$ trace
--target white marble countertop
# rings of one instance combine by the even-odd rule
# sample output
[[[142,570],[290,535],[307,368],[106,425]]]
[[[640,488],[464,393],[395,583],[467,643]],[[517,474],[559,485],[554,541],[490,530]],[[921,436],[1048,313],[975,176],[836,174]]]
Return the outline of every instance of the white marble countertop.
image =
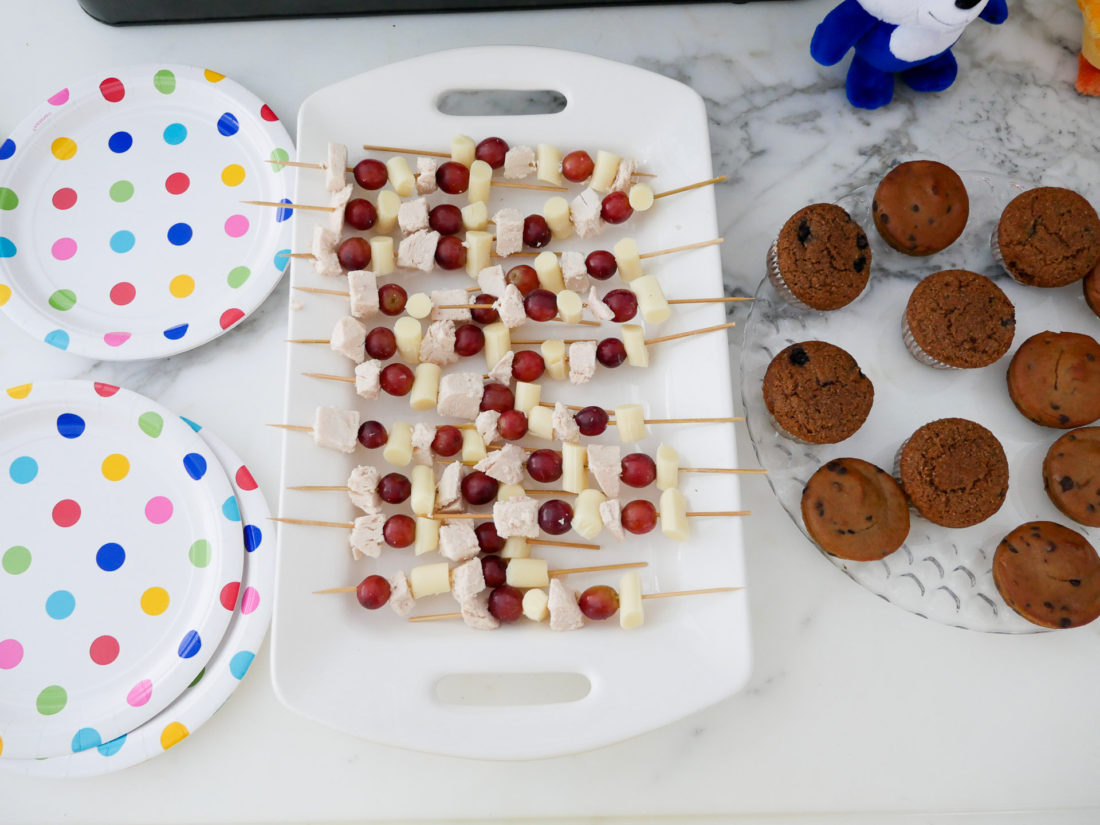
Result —
[[[500,764],[449,759],[379,747],[318,726],[282,708],[269,686],[266,650],[225,708],[180,746],[152,761],[103,778],[69,781],[30,780],[0,772],[0,822],[257,822],[484,818],[646,817],[787,823],[1083,823],[1100,821],[1100,738],[1097,734],[1095,687],[1100,681],[1096,628],[1019,637],[985,635],[952,629],[905,613],[861,589],[818,554],[785,515],[761,478],[742,485],[755,516],[745,524],[755,655],[754,675],[743,693],[661,730],[594,752],[539,762]],[[928,155],[966,169],[988,169],[1039,181],[1048,173],[1076,182],[1096,201],[1100,154],[1100,100],[1079,98],[1072,89],[1081,21],[1072,2],[1016,0],[1004,27],[972,26],[957,49],[961,80],[945,94],[919,97],[903,92],[890,108],[874,113],[853,111],[842,98],[843,66],[824,70],[807,57],[808,36],[831,2],[778,3],[262,22],[111,29],[87,18],[72,0],[4,3],[0,55],[0,133],[7,133],[42,97],[77,77],[122,64],[163,61],[214,67],[256,92],[293,128],[298,105],[313,90],[401,57],[457,46],[503,43],[559,46],[632,63],[688,83],[707,99],[715,172],[730,176],[717,193],[727,286],[749,291],[760,277],[765,249],[780,223],[795,209],[875,180],[897,159]],[[287,294],[285,282],[254,317],[213,344],[165,361],[127,364],[93,363],[36,343],[0,316],[0,387],[46,378],[93,377],[140,391],[217,432],[243,456],[274,503],[278,483],[279,435],[263,426],[281,410]]]

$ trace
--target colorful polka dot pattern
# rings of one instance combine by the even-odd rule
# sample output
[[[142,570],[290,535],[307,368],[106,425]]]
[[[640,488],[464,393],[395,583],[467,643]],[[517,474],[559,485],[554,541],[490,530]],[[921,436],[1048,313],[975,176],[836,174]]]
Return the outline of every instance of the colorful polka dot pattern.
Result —
[[[285,129],[271,108],[222,75],[188,67],[154,67],[86,80],[53,94],[43,108],[78,108],[92,117],[41,122],[43,111],[37,110],[0,144],[0,214],[11,213],[0,239],[0,308],[38,339],[55,348],[103,358],[147,358],[184,351],[226,332],[261,303],[284,272],[291,210],[242,207],[242,199],[289,202],[287,167],[262,160],[289,161],[293,148]],[[195,262],[193,249],[201,243],[210,271],[187,271]],[[44,276],[56,286],[43,302],[33,284]],[[102,183],[103,168],[110,168],[116,176]],[[47,197],[45,212],[36,202]]]

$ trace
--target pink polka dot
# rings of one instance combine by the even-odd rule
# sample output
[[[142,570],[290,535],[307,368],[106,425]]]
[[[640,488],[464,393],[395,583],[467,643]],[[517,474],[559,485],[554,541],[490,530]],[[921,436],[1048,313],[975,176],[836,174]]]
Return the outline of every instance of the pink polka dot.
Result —
[[[126,282],[119,282],[112,287],[109,294],[111,302],[119,306],[123,306],[127,305],[133,301],[136,295],[136,288],[132,283]]]
[[[184,193],[189,188],[190,182],[189,178],[185,173],[177,172],[168,176],[165,182],[165,188],[170,194],[177,195]]]
[[[258,591],[252,587],[246,587],[241,599],[240,609],[242,614],[249,614],[255,611],[259,605],[260,599]]]
[[[24,651],[22,645],[16,639],[5,639],[0,642],[0,669],[8,670],[14,668],[19,665],[23,657]]]
[[[121,389],[117,386],[99,382],[95,382],[94,385],[95,392],[101,397],[108,398],[113,396]]]
[[[54,106],[59,106],[65,104],[69,99],[70,94],[68,88],[64,88],[47,99],[48,103]]]
[[[76,242],[73,238],[64,237],[55,241],[51,248],[51,252],[54,258],[60,261],[70,260],[76,254],[77,248]]]
[[[76,501],[70,499],[66,499],[58,502],[54,507],[52,513],[53,522],[61,527],[69,527],[77,523],[81,515],[81,509],[79,505]]]
[[[244,317],[244,312],[238,308],[230,308],[221,315],[219,322],[222,329],[227,329],[238,321]]]
[[[230,582],[224,586],[220,592],[220,604],[227,610],[232,611],[236,606],[240,588],[240,582]]]
[[[225,223],[225,233],[231,237],[237,238],[242,236],[248,232],[250,225],[248,220],[244,215],[237,214],[229,217]]]
[[[115,332],[108,332],[103,337],[106,344],[113,347],[119,347],[131,338],[131,333],[122,331],[117,331]]]
[[[173,506],[171,502],[168,498],[161,496],[157,496],[149,500],[145,508],[145,514],[147,519],[154,524],[162,524],[168,521],[171,517],[173,513]]]
[[[77,192],[71,188],[64,187],[57,190],[53,195],[52,200],[53,206],[59,210],[66,210],[72,207],[77,201]]]
[[[152,691],[152,681],[145,679],[136,684],[131,690],[127,696],[127,703],[133,707],[139,707],[147,704],[151,697]]]
[[[244,491],[251,491],[257,489],[257,484],[252,475],[246,466],[243,465],[236,470],[235,479],[237,486]]]
[[[112,636],[106,634],[95,639],[92,643],[89,649],[89,653],[90,657],[94,663],[103,666],[108,665],[115,661],[118,656],[120,648],[118,641]]]

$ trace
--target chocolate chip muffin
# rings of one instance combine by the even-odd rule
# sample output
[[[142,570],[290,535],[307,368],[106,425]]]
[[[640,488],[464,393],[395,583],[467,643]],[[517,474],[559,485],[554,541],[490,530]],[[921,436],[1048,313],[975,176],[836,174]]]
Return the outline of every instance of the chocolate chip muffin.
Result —
[[[1000,443],[988,429],[970,420],[959,418],[946,418],[921,426],[902,446],[897,457],[897,470],[902,487],[913,506],[927,520],[946,527],[965,527],[980,523],[998,511],[1003,503],[1008,490],[1009,468],[1005,453]]]
[[[897,550],[908,536],[910,525],[909,509],[905,496],[898,484],[888,473],[872,464],[856,458],[841,458],[829,462],[817,470],[809,480],[803,491],[801,507],[804,524],[814,541],[827,553],[840,558],[856,561],[871,561],[880,559]]]
[[[763,383],[764,401],[780,434],[798,441],[815,444],[837,443],[853,435],[865,421],[873,403],[874,391],[871,381],[865,376],[852,356],[843,349],[822,341],[808,341],[788,346],[776,356],[767,369]]]
[[[963,270],[948,270],[935,273],[925,278],[914,290],[908,302],[903,323],[903,337],[910,352],[920,362],[939,368],[979,368],[991,364],[1006,354],[1012,343],[1015,326],[1014,306],[996,284],[980,274]]]
[[[1054,442],[1046,454],[1042,468],[1044,487],[1052,502],[1063,514],[1081,524],[1100,528],[1100,427],[1089,427],[1074,430],[1063,435]]]
[[[1067,285],[1082,279],[1100,262],[1100,218],[1087,200],[1072,190],[1054,187],[1040,187],[1022,193],[1012,200],[1003,212],[991,244],[994,257],[1010,276],[1022,284],[1048,288]]]
[[[1100,616],[1100,557],[1085,537],[1075,531],[1052,522],[1038,521],[1023,524],[1012,531],[998,545],[993,562],[993,578],[998,591],[1010,607],[1030,622],[1047,628],[1069,628],[1088,624]]]
[[[1100,345],[1091,337],[1080,333],[1044,331],[1026,340],[1013,357],[1007,373],[1009,396],[1020,412],[1031,421],[1042,426],[1068,429],[1083,426],[1100,418]]]
[[[780,295],[795,305],[816,310],[835,310],[852,302],[862,293],[868,281],[871,264],[871,252],[865,232],[841,207],[831,204],[814,204],[798,211],[784,225],[768,253],[768,276]]]
[[[948,248],[962,233],[969,217],[969,198],[963,181],[949,166],[933,161],[910,161],[899,165],[889,172],[877,187],[872,204],[872,213],[875,225],[883,239],[894,249],[912,256],[927,256]]]

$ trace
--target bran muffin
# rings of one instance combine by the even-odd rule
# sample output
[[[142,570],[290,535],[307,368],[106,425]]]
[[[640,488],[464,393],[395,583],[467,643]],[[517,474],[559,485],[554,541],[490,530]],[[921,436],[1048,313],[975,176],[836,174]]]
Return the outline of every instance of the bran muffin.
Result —
[[[839,309],[855,300],[867,285],[871,265],[871,252],[865,232],[842,208],[833,204],[814,204],[799,210],[784,225],[768,253],[768,276],[781,296],[797,306],[824,311]]]
[[[1007,375],[1009,395],[1019,411],[1030,420],[1042,426],[1068,429],[1083,426],[1100,418],[1100,345],[1091,337],[1080,333],[1044,331],[1026,340],[1012,358]]]
[[[1006,354],[1012,343],[1015,326],[1014,306],[996,284],[982,275],[964,270],[948,270],[935,273],[925,278],[914,290],[909,299],[903,321],[903,337],[910,353],[922,363],[939,368],[979,368],[991,364]]]
[[[1082,279],[1100,262],[1100,218],[1087,200],[1072,190],[1055,187],[1039,187],[1020,194],[1010,202],[1003,212],[992,239],[991,247],[995,260],[1016,280],[1022,284],[1049,288],[1067,285]]]
[[[816,444],[836,443],[853,435],[865,421],[873,403],[874,391],[872,384],[849,353],[834,345],[819,341],[808,341],[788,346],[773,359],[766,372],[763,383],[763,399],[780,434],[798,441]]]
[[[900,448],[895,464],[901,485],[912,505],[927,520],[946,527],[965,527],[980,523],[998,511],[1003,503],[1008,490],[1009,468],[1003,446],[989,430],[973,421],[960,418],[948,418],[931,422],[919,428]]]
[[[872,213],[875,225],[883,239],[894,249],[911,256],[927,256],[948,248],[962,233],[969,217],[969,198],[963,181],[949,166],[933,161],[910,161],[899,165],[890,171],[877,187],[872,204]]]
[[[1094,314],[1100,317],[1100,264],[1087,275],[1083,281],[1083,285],[1085,298],[1087,304]]]
[[[1054,505],[1066,516],[1081,524],[1100,528],[1100,427],[1087,427],[1065,433],[1052,444],[1045,457],[1042,469],[1044,488]]]
[[[856,458],[841,458],[829,462],[814,472],[803,491],[801,509],[804,523],[813,540],[828,554],[844,559],[856,561],[871,561],[881,559],[897,550],[908,536],[910,525],[909,509],[904,493],[892,477],[877,466]]]
[[[1012,531],[998,545],[993,562],[993,578],[998,591],[1010,607],[1030,622],[1047,628],[1069,628],[1088,624],[1100,616],[1100,556],[1085,538],[1075,531],[1052,522],[1038,521],[1023,524]]]

